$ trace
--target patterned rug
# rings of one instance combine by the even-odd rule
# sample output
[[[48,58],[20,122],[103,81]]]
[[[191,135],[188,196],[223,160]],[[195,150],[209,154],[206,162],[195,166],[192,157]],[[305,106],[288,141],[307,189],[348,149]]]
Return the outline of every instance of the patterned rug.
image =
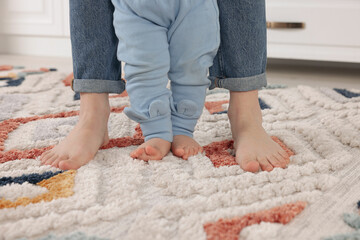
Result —
[[[186,161],[169,154],[161,161],[146,162],[130,158],[129,153],[144,141],[136,123],[128,119],[121,110],[130,103],[126,94],[110,96],[112,111],[109,122],[110,143],[100,150],[93,161],[76,171],[67,171],[40,165],[39,156],[66,136],[77,121],[80,102],[69,86],[70,77],[53,69],[30,70],[1,66],[0,77],[0,239],[205,239],[360,239],[360,217],[357,203],[360,195],[360,90],[348,89],[313,88],[306,86],[266,89],[260,91],[260,101],[264,118],[264,127],[291,156],[291,163],[287,169],[276,168],[272,172],[246,173],[234,161],[230,129],[226,111],[228,104],[228,92],[221,90],[214,90],[209,92],[203,114],[194,133],[195,138],[206,149],[205,153],[190,158]]]

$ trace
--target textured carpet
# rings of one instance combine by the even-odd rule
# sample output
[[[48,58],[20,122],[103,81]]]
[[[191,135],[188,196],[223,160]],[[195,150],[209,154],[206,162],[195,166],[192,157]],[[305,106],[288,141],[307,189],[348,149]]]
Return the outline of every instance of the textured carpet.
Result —
[[[261,91],[259,100],[263,110],[265,128],[281,146],[291,154],[291,163],[287,169],[275,169],[271,172],[246,173],[234,162],[230,129],[226,113],[228,93],[222,89],[209,92],[203,114],[193,134],[206,151],[185,161],[170,154],[161,161],[144,162],[130,158],[129,153],[143,141],[138,125],[126,117],[122,111],[129,103],[126,94],[110,96],[112,111],[109,122],[110,144],[100,150],[93,161],[76,171],[64,171],[39,164],[39,156],[66,136],[78,120],[79,98],[71,91],[65,74],[43,69],[30,73],[20,69],[9,69],[0,71],[0,239],[219,239],[359,239],[360,220],[357,205],[360,195],[360,90],[348,89],[313,88],[306,86],[284,89],[265,89]]]

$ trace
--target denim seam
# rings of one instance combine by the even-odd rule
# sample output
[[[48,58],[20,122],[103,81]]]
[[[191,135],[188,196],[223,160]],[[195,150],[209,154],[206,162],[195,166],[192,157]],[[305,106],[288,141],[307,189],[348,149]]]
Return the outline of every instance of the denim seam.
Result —
[[[218,87],[218,82],[219,78],[217,77],[214,78],[214,83],[215,87]]]
[[[218,19],[216,23],[219,33],[217,37],[219,44],[218,52],[217,53],[219,56],[219,66],[222,77],[224,74],[223,63],[223,59],[222,52],[220,47],[221,41],[221,35],[220,31],[221,31],[220,25],[219,18]],[[220,18],[220,12],[217,2],[217,0],[213,0],[213,4],[218,14],[218,18],[219,16]],[[216,88],[218,86],[219,78],[217,77],[215,77],[214,83]]]
[[[219,66],[220,70],[221,76],[219,77],[217,77],[218,79],[223,77],[220,77],[225,75],[224,74],[224,70],[223,61],[223,56],[221,48],[219,48],[218,52],[219,62]],[[218,85],[214,85],[217,87],[221,88],[221,82],[217,81],[216,80],[216,84],[220,84]]]

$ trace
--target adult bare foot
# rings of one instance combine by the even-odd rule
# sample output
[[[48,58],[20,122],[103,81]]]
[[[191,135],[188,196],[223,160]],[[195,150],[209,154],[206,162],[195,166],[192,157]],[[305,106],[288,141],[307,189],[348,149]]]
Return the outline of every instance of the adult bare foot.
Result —
[[[134,158],[147,161],[150,160],[160,160],[169,153],[171,145],[171,143],[165,140],[158,138],[152,138],[141,145],[129,155],[133,158]]]
[[[40,159],[42,164],[57,167],[64,170],[73,169],[77,169],[86,164],[93,159],[98,150],[102,145],[106,145],[109,141],[107,126],[110,110],[109,102],[107,93],[81,93],[79,121],[67,137],[52,149],[42,154]]]
[[[197,155],[198,153],[203,151],[202,147],[192,138],[188,136],[182,135],[178,135],[174,136],[173,141],[171,145],[171,150],[175,156],[181,157],[185,160],[187,160],[189,156]]]
[[[262,115],[258,100],[258,90],[253,91],[243,92],[230,92],[230,100],[228,114],[231,126],[231,129],[234,141],[234,147],[236,151],[236,160],[244,171],[255,172],[260,171],[260,167],[264,171],[271,171],[275,167],[285,168],[289,163],[289,155],[280,146],[271,139],[262,126]]]

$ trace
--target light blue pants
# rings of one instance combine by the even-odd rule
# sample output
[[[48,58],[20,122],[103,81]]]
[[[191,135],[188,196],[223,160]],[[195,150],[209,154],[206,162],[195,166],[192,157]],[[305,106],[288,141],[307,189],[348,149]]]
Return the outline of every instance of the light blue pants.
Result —
[[[210,86],[210,81],[207,77],[208,68],[212,65],[220,43],[219,15],[216,0],[111,0],[115,8],[114,15],[114,26],[116,35],[119,40],[117,54],[119,60],[125,62],[125,69],[126,89],[130,98],[131,107],[124,110],[125,114],[131,119],[140,123],[146,141],[152,138],[159,138],[172,142],[174,135],[185,135],[191,137],[198,119],[201,115],[205,99],[206,89]],[[171,85],[170,89],[167,88],[169,78]]]

